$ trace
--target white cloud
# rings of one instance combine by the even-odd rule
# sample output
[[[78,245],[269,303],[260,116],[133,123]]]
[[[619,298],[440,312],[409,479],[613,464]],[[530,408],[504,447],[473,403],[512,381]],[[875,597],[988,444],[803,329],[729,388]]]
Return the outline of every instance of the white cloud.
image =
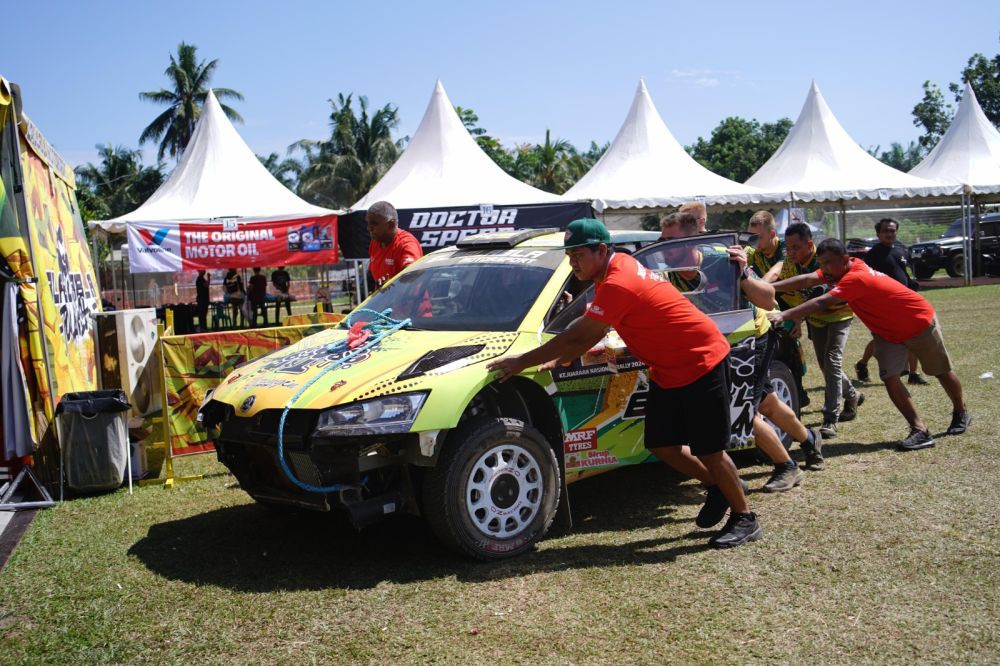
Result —
[[[720,82],[718,78],[704,77],[696,79],[693,83],[697,86],[700,87],[714,87],[718,86]]]
[[[716,87],[720,86],[724,80],[737,80],[741,78],[739,71],[719,70],[691,68],[673,68],[670,73],[671,78],[694,86],[703,88]]]

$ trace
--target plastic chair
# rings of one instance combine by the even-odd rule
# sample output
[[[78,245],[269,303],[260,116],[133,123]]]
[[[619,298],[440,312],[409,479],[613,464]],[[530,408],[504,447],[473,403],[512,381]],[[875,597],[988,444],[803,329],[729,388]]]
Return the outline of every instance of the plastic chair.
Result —
[[[221,328],[231,328],[233,323],[229,313],[229,306],[224,303],[213,303],[212,330],[217,332]]]

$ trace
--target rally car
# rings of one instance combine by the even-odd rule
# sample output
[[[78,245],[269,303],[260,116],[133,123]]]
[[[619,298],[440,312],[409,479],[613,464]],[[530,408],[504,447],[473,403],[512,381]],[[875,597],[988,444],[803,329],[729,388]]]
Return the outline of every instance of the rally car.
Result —
[[[566,484],[594,474],[652,459],[643,442],[647,371],[613,332],[581,358],[547,372],[533,368],[502,384],[486,368],[488,360],[529,350],[567,327],[592,302],[593,286],[574,279],[562,248],[563,233],[553,229],[502,232],[472,237],[423,257],[377,291],[337,328],[320,333],[236,369],[202,407],[200,417],[214,440],[218,457],[237,478],[242,488],[259,502],[328,511],[344,509],[358,528],[400,511],[422,515],[441,541],[460,552],[480,559],[497,559],[521,554],[542,538],[558,514],[561,523],[571,522]],[[710,315],[731,342],[733,441],[735,448],[752,447],[753,322],[750,307],[741,299],[737,268],[726,260],[703,266],[706,257],[725,257],[725,248],[738,242],[734,233],[660,242],[649,232],[612,232],[613,244],[669,280],[672,271],[699,277],[687,295]],[[780,397],[797,409],[790,370],[782,366],[772,369]],[[668,327],[662,344],[671,345]]]

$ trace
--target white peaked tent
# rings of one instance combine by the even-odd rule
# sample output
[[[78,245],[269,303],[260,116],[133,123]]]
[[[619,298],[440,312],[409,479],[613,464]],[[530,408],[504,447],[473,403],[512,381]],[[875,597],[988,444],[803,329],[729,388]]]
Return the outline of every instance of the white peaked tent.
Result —
[[[971,87],[967,82],[959,108],[948,130],[936,146],[922,162],[910,171],[911,175],[961,186],[969,185],[974,193],[1000,193],[1000,134],[986,117]]]
[[[745,183],[770,192],[787,192],[798,202],[906,199],[951,195],[957,192],[956,188],[901,172],[882,163],[862,149],[848,134],[834,116],[814,81],[800,114],[785,140],[772,157]]]
[[[351,207],[352,211],[364,210],[377,201],[389,201],[396,209],[409,209],[487,204],[534,204],[563,201],[560,197],[532,187],[508,175],[485,154],[466,129],[455,111],[441,82],[437,81],[423,118],[404,152],[371,191]]]
[[[710,171],[691,158],[670,131],[655,108],[644,82],[640,80],[628,115],[608,149],[588,173],[563,195],[566,200],[593,200],[595,210],[637,208],[663,208],[698,199],[709,205],[752,204],[764,200],[764,191],[729,180]]]
[[[217,218],[239,218],[245,222],[289,220],[330,215],[339,212],[315,206],[302,200],[272,176],[242,139],[223,111],[213,92],[209,91],[201,116],[190,141],[173,173],[147,201],[131,213],[106,221],[91,221],[89,225],[113,233],[124,233],[129,222],[206,221]]]

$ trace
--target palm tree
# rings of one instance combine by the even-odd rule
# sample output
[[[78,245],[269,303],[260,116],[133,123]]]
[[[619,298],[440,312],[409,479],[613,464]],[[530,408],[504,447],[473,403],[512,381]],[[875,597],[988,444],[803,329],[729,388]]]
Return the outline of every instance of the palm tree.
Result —
[[[109,219],[135,210],[154,193],[164,180],[162,165],[142,166],[141,151],[106,144],[96,146],[101,160],[99,166],[91,163],[76,168],[82,209],[86,201],[86,209],[92,219]]]
[[[353,105],[353,95],[340,93],[336,100],[331,100],[331,137],[325,141],[302,140],[292,145],[289,152],[303,152],[302,165],[298,188],[300,196],[316,204],[332,207],[348,207],[364,196],[381,178],[397,159],[408,138],[393,141],[392,133],[398,125],[398,109],[391,102],[369,114],[369,102],[366,96],[359,96],[360,114],[356,114]]]
[[[267,157],[259,155],[256,156],[261,163],[276,179],[289,189],[294,191],[296,187],[296,183],[303,167],[299,162],[291,158],[281,159],[278,153],[271,152]]]
[[[893,142],[888,151],[881,151],[879,145],[869,149],[869,153],[884,163],[903,172],[908,172],[920,163],[925,155],[923,148],[919,142],[912,141],[905,147],[897,142]]]
[[[534,186],[545,191],[560,194],[566,191],[579,176],[574,177],[574,173],[579,170],[579,166],[574,164],[576,150],[569,141],[562,139],[551,140],[550,132],[547,128],[544,144],[534,146],[531,150],[533,158],[528,182]]]
[[[178,159],[190,140],[208,94],[208,84],[218,64],[218,60],[198,62],[196,56],[197,46],[180,42],[176,56],[170,55],[170,64],[165,71],[173,88],[139,93],[140,99],[160,104],[165,104],[169,107],[143,130],[139,140],[140,144],[159,141],[158,157],[161,161],[166,154]],[[213,88],[218,99],[229,98],[243,101],[242,93],[226,88]],[[221,103],[222,109],[230,120],[242,123],[242,117],[231,107]]]

